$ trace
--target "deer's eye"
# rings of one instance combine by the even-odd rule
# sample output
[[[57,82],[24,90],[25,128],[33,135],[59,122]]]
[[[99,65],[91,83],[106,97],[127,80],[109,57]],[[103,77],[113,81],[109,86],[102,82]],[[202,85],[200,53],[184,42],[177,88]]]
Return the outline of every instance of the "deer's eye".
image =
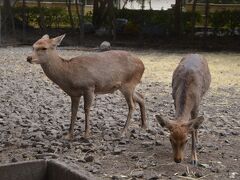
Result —
[[[44,47],[43,47],[39,48],[38,47],[37,51],[44,51],[48,49]]]
[[[47,48],[43,47],[44,48],[40,48],[40,50],[47,50]]]

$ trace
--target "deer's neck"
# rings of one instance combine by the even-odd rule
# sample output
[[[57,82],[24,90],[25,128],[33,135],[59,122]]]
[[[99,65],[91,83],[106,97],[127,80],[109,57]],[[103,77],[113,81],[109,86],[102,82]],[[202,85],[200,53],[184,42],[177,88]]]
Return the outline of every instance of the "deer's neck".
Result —
[[[175,117],[178,119],[189,121],[187,120],[191,119],[191,112],[193,109],[197,104],[199,99],[197,95],[198,93],[194,91],[197,90],[193,87],[195,86],[188,86],[190,87],[179,88],[179,92],[176,94],[178,94],[176,98],[176,112]]]
[[[63,60],[56,52],[53,52],[49,54],[48,58],[49,58],[46,63],[40,65],[45,73],[48,77],[50,79],[57,84],[61,86],[63,83],[64,85],[64,79],[66,78],[66,74],[67,68],[66,64]]]

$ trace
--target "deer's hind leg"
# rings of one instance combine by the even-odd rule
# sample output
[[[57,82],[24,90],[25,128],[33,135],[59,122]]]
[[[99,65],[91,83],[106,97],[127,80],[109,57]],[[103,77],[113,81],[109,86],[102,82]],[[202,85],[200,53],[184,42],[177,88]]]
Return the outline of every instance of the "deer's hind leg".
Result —
[[[141,126],[143,129],[147,129],[146,117],[145,106],[144,100],[144,96],[138,92],[135,91],[133,95],[134,102],[137,102],[139,104],[141,115]]]
[[[89,116],[90,112],[90,109],[95,95],[94,93],[94,89],[90,89],[85,92],[84,93],[84,104],[85,120],[85,132],[84,137],[87,138],[90,136],[90,117],[89,119],[90,115]]]
[[[130,121],[131,118],[135,108],[135,105],[133,97],[134,90],[135,86],[134,88],[131,86],[124,86],[120,88],[121,93],[123,94],[125,98],[128,105],[129,111],[128,110],[127,120],[121,134],[123,137],[126,134]]]

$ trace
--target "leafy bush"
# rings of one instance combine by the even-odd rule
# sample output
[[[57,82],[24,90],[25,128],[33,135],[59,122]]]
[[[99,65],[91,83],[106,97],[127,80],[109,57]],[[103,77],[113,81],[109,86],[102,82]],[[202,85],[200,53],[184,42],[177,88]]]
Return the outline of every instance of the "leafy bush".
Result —
[[[129,21],[125,26],[123,31],[125,32],[123,33],[134,35],[136,35],[140,33],[140,29],[139,25],[138,25],[131,21]]]
[[[34,28],[39,28],[41,24],[40,23],[40,13],[43,13],[44,15],[44,19],[43,19],[45,27],[50,28],[70,27],[70,21],[68,13],[65,9],[57,7],[50,8],[44,7],[39,8],[37,7],[27,7],[24,9],[21,7],[15,7],[14,10],[15,18],[19,19],[20,21],[24,21],[23,12],[25,12],[25,23],[29,26],[36,27]],[[75,27],[78,27],[79,22],[77,14],[73,11],[73,19],[75,23]],[[91,18],[92,14],[90,13],[88,13],[84,18],[87,22],[91,21]]]
[[[232,32],[236,29],[234,28],[240,27],[240,11],[224,11],[218,12],[219,11],[210,14],[210,23],[213,28],[214,28],[215,32],[215,34],[219,33],[223,30],[221,29],[226,29],[228,31]]]
[[[182,13],[182,29],[184,33],[189,34],[187,33],[191,32],[192,25],[191,23],[193,14],[191,13],[193,12],[186,12]],[[196,12],[195,14],[195,18],[196,24],[198,24],[202,22],[202,18],[200,14],[201,13]]]
[[[150,32],[148,33],[154,32],[158,29],[160,29],[165,32],[170,30],[172,27],[173,18],[173,14],[171,10],[166,11],[162,10],[158,11],[146,10],[132,10],[125,9],[121,10],[117,10],[116,15],[117,18],[122,18],[126,19],[130,22],[127,26],[126,28],[126,32],[132,31],[132,34],[135,30],[137,34],[141,31],[145,31],[145,33]]]

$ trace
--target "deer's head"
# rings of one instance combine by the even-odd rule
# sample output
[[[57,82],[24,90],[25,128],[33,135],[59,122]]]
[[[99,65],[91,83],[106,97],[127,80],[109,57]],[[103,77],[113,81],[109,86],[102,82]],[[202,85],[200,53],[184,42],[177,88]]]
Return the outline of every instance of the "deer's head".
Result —
[[[188,134],[192,132],[193,130],[198,129],[201,124],[204,120],[203,116],[201,116],[195,119],[189,120],[169,120],[165,119],[159,115],[156,115],[156,118],[161,126],[164,127],[166,127],[170,132],[170,136],[169,138],[172,146],[173,152],[173,156],[174,160],[176,163],[180,163],[183,160],[184,156],[184,152],[185,146],[188,140]]]
[[[42,64],[46,63],[49,59],[49,54],[54,50],[55,50],[58,45],[60,45],[61,42],[65,36],[65,34],[54,38],[49,38],[49,36],[47,35],[45,35],[40,39],[33,44],[33,52],[27,57],[27,61],[30,63],[35,64]]]

